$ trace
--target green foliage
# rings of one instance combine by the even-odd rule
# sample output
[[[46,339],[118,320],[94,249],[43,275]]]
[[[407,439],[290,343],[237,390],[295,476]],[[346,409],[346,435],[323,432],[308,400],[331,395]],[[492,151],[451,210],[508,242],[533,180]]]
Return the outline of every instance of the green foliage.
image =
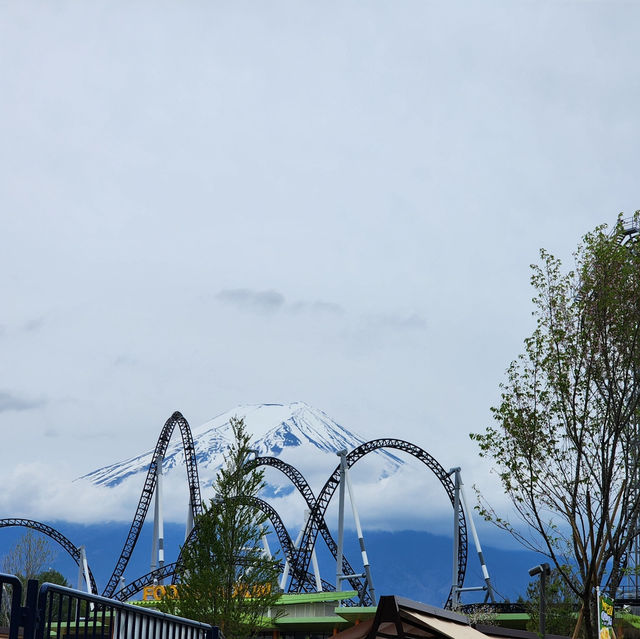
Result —
[[[47,604],[51,610],[47,610],[45,614],[47,619],[51,618],[52,621],[66,620],[72,618],[72,608],[71,599],[65,595],[62,596],[56,592]],[[54,569],[50,569],[39,573],[36,577],[40,584],[44,583],[48,583],[68,587],[72,587],[65,577],[58,571]]]
[[[470,436],[478,443],[481,456],[492,459],[504,489],[524,527],[496,513],[486,501],[480,500],[480,512],[489,520],[513,534],[522,544],[549,557],[566,585],[584,605],[587,636],[595,636],[595,619],[592,604],[596,586],[603,585],[614,592],[620,582],[622,559],[632,540],[640,510],[640,493],[637,489],[640,404],[640,244],[632,238],[628,243],[620,219],[611,235],[601,226],[585,236],[575,255],[575,269],[564,274],[561,261],[542,249],[540,264],[534,265],[532,277],[535,329],[524,345],[524,352],[508,367],[499,405],[492,409],[496,424]]]
[[[253,501],[264,485],[263,472],[246,464],[250,455],[250,436],[246,433],[243,420],[234,418],[231,422],[234,440],[225,458],[225,464],[218,474],[214,486],[216,496],[196,522],[197,538],[182,549],[182,564],[179,574],[179,600],[165,599],[162,603],[163,610],[219,626],[228,639],[253,636],[269,623],[270,610],[279,596],[277,581],[280,567],[278,560],[265,557],[261,548],[261,540],[266,531],[266,516],[257,509]]]
[[[50,583],[67,587],[71,587],[71,585],[63,575],[58,571],[54,569],[50,569],[37,574],[36,579],[41,583]]]
[[[558,570],[554,569],[546,579],[545,588],[546,616],[545,625],[547,633],[567,636],[571,636],[576,625],[578,600],[574,592],[570,589]],[[527,596],[526,607],[530,618],[526,629],[537,633],[540,626],[540,578],[535,578],[528,585],[526,594]]]
[[[640,639],[640,617],[632,614],[626,611],[616,611],[614,626],[617,639]]]
[[[473,626],[482,625],[497,625],[498,621],[498,616],[494,609],[490,606],[482,605],[474,607],[471,611],[466,613],[467,618],[469,619],[469,623]]]

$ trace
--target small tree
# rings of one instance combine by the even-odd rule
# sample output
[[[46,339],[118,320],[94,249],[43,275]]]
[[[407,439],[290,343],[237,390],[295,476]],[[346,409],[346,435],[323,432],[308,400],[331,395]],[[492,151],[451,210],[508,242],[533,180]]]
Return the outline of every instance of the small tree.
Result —
[[[572,633],[576,624],[576,610],[577,598],[575,594],[569,587],[557,569],[553,569],[550,574],[545,580],[545,625],[547,633],[566,636]],[[538,632],[540,625],[540,581],[537,577],[528,584],[526,595],[527,595],[526,608],[529,615],[529,621],[527,625],[527,630]]]
[[[509,367],[500,405],[492,409],[497,425],[471,437],[479,443],[481,455],[492,458],[504,489],[525,526],[524,530],[496,512],[485,501],[480,504],[485,517],[514,535],[522,544],[551,558],[561,578],[582,604],[586,636],[595,638],[597,630],[594,590],[600,585],[614,595],[622,577],[623,561],[636,535],[640,506],[639,474],[640,418],[640,244],[628,238],[620,218],[612,235],[603,226],[585,236],[576,253],[576,269],[563,275],[560,260],[541,250],[541,265],[533,265],[535,331],[525,342],[525,352]]]
[[[196,539],[182,548],[179,576],[179,600],[164,600],[163,608],[184,616],[219,626],[228,639],[253,636],[270,622],[270,609],[279,597],[277,579],[280,569],[278,560],[266,557],[261,548],[262,537],[266,532],[266,516],[255,508],[251,501],[264,486],[263,472],[255,468],[247,469],[246,464],[250,455],[250,436],[246,433],[243,419],[232,418],[231,423],[234,440],[226,455],[223,468],[218,472],[214,485],[216,495],[196,522]]]
[[[2,559],[2,572],[14,575],[19,578],[23,586],[23,596],[28,580],[35,579],[41,582],[49,582],[64,585],[68,585],[65,578],[58,571],[51,569],[50,565],[56,556],[48,540],[30,529],[20,537],[16,543]],[[0,625],[7,625],[9,620],[9,612],[10,604],[8,594],[4,589],[0,594]]]
[[[52,550],[48,540],[41,535],[37,534],[29,528],[3,558],[2,567],[3,572],[17,576],[25,587],[28,579],[37,579],[40,574],[49,569],[57,554]]]
[[[72,603],[69,597],[55,593],[48,603],[49,609],[46,613],[46,618],[50,617],[52,621],[64,620],[70,618]],[[36,577],[40,584],[45,583],[49,583],[66,587],[72,586],[63,575],[58,571],[54,569],[50,569],[40,573]]]

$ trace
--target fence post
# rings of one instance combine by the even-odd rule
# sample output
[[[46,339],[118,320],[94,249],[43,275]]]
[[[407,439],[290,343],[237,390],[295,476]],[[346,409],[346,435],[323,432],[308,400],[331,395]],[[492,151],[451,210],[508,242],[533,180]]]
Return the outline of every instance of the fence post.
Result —
[[[35,639],[35,633],[39,619],[38,608],[38,594],[39,584],[37,580],[30,579],[27,583],[25,605],[21,610],[21,624],[24,629],[24,639]]]
[[[12,589],[12,594],[8,610],[9,618],[9,639],[18,639],[19,631],[22,615],[22,586],[20,582],[15,576],[3,575],[2,584],[0,587],[0,597],[4,597],[5,593],[4,589],[5,585],[10,585]]]

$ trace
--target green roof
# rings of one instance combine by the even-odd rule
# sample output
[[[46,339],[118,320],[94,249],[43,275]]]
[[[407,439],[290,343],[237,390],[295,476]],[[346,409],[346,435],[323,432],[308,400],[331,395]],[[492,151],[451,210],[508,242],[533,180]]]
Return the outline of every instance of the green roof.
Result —
[[[272,622],[276,627],[281,626],[294,625],[294,626],[317,625],[321,624],[326,625],[346,624],[347,622],[344,618],[337,616],[309,617],[293,617],[283,616]]]
[[[335,609],[336,614],[337,614],[346,620],[353,623],[357,620],[363,620],[368,619],[374,616],[377,610],[377,606],[368,606],[356,607],[358,606],[350,607],[342,606]]]
[[[324,592],[306,593],[300,593],[282,594],[275,605],[294,604],[299,604],[332,601],[338,601],[351,598],[357,596],[357,591],[342,591],[338,592],[334,591],[322,591]]]

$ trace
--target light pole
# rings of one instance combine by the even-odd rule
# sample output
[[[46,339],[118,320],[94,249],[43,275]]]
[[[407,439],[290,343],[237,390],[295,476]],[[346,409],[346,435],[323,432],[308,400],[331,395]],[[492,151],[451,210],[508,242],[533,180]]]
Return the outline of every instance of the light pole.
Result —
[[[540,575],[540,601],[539,624],[539,633],[544,639],[546,628],[546,577],[551,573],[550,565],[547,563],[543,563],[534,567],[529,570],[529,575],[533,577],[536,575]]]

